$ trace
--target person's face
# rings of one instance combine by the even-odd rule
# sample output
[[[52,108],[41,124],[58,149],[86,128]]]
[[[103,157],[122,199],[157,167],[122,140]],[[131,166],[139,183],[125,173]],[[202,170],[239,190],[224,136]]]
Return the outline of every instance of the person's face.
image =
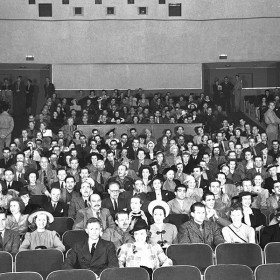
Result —
[[[278,142],[272,142],[272,145],[273,149],[277,150],[279,146]]]
[[[45,228],[47,224],[47,216],[44,214],[38,214],[36,218],[35,223],[37,227],[37,229],[45,229]]]
[[[59,180],[62,181],[64,181],[67,175],[65,170],[60,170],[58,171],[58,175],[57,175]]]
[[[57,203],[59,201],[61,193],[60,189],[54,188],[51,190],[51,201]]]
[[[273,191],[274,189],[274,193],[278,196],[280,196],[280,183],[275,183],[274,186]]]
[[[143,187],[144,188],[142,180],[136,180],[134,184],[134,190],[138,193],[144,192],[143,191]]]
[[[132,212],[136,213],[140,212],[142,204],[141,203],[139,198],[132,198],[130,204],[130,205]]]
[[[235,161],[231,161],[230,160],[229,165],[230,170],[234,170],[236,166],[236,162]]]
[[[81,169],[80,175],[81,179],[85,179],[89,177],[89,173],[87,169]]]
[[[41,158],[40,165],[42,169],[47,169],[48,165],[48,160],[45,158]]]
[[[177,199],[181,200],[185,199],[186,195],[186,188],[180,187],[179,187],[177,191],[175,193]]]
[[[11,201],[10,206],[10,212],[14,215],[20,212],[20,207],[18,202],[16,201]]]
[[[18,154],[16,158],[17,160],[17,162],[23,162],[24,160],[24,155],[20,154]]]
[[[147,169],[143,169],[142,171],[142,175],[143,179],[148,179],[150,175],[150,171]]]
[[[176,168],[177,166],[177,172],[181,173],[182,171],[183,173],[183,164],[179,163],[180,164],[177,164]]]
[[[215,201],[215,199],[213,195],[207,195],[205,199],[204,203],[207,209],[214,209]]]
[[[248,196],[243,196],[242,199],[242,206],[245,207],[250,207],[250,206],[252,202],[251,195],[246,195]]]
[[[196,183],[195,178],[191,176],[188,180],[187,183],[189,189],[195,189],[196,185]]]
[[[123,135],[121,139],[122,142],[125,143],[126,143],[128,139],[127,135]]]
[[[253,191],[252,190],[252,185],[251,181],[247,180],[249,181],[243,181],[243,190],[249,192]]]
[[[10,157],[10,151],[8,150],[4,150],[3,152],[3,156],[6,160],[7,159]]]
[[[173,180],[175,175],[173,170],[169,170],[166,174],[166,176],[168,180]]]
[[[133,148],[138,148],[139,146],[139,140],[135,139],[133,141]]]
[[[157,179],[158,180],[154,180],[153,182],[153,186],[154,190],[160,190],[162,185],[161,181]]]
[[[277,171],[276,167],[271,167],[269,170],[270,177],[271,176],[276,176],[277,172]]]
[[[71,159],[70,166],[72,170],[77,170],[77,169],[79,165],[78,160],[74,159],[72,161]]]
[[[29,180],[31,184],[35,184],[36,182],[36,178],[37,180],[36,175],[35,173],[30,173],[29,178]]]
[[[202,224],[205,219],[205,208],[203,207],[195,207],[194,212],[191,212],[191,216],[193,217],[194,221],[195,222],[199,224]]]
[[[129,219],[128,214],[118,214],[118,217],[116,221],[115,221],[118,226],[121,230],[126,231],[128,229],[129,225]]]
[[[193,176],[196,178],[200,178],[201,176],[201,172],[200,168],[194,168],[193,172]]]
[[[80,191],[83,197],[89,197],[92,192],[90,185],[91,184],[85,183],[84,182],[81,186],[81,187]],[[69,179],[67,179],[66,184],[68,180]]]
[[[231,211],[231,215],[230,216],[233,223],[234,224],[240,224],[242,219],[243,215],[241,210],[233,210],[235,211]]]
[[[100,171],[100,172],[104,170],[104,162],[102,161],[98,161],[96,165],[98,171]]]
[[[163,223],[164,218],[165,220],[165,215],[163,210],[161,209],[155,209],[153,212],[153,217],[154,221],[156,224]]]
[[[145,243],[147,238],[147,231],[144,229],[140,230],[139,230],[135,232],[134,233],[134,238],[137,243]]]
[[[207,163],[209,163],[210,159],[209,155],[205,154],[203,156],[203,160]]]
[[[19,172],[21,173],[22,172],[24,167],[23,162],[17,162],[15,166],[15,169]]]
[[[262,158],[257,157],[256,159],[255,157],[255,165],[257,168],[261,168],[263,164]]]
[[[107,156],[108,161],[112,162],[113,160],[114,162],[114,154],[112,153],[108,153]]]
[[[161,153],[157,155],[156,158],[158,162],[162,162],[163,160],[163,153],[162,155]]]
[[[98,240],[99,238],[102,234],[102,229],[99,223],[95,222],[93,223],[89,223],[86,228],[85,230],[89,237],[89,239],[94,240]]]
[[[258,186],[260,186],[262,184],[263,180],[261,176],[260,175],[256,175],[254,179],[254,184]]]
[[[266,133],[262,133],[261,136],[261,140],[262,142],[266,142],[267,141],[267,137]]]
[[[227,176],[229,173],[229,167],[227,166],[223,166],[221,171]]]
[[[101,199],[99,195],[97,194],[93,194],[92,196],[91,194],[90,201],[91,208],[93,211],[97,211],[96,212],[100,210],[101,206]]]
[[[172,139],[171,141],[170,139],[170,147],[175,146],[176,145],[176,141]]]
[[[6,226],[6,215],[3,213],[1,213],[0,216],[0,231],[4,231]]]
[[[23,195],[20,197],[24,204],[27,205],[29,202],[30,198],[29,194],[24,194],[26,195]]]
[[[111,199],[118,199],[119,195],[119,193],[120,189],[118,184],[111,184],[108,191],[110,195]]]
[[[13,172],[8,170],[4,173],[4,177],[7,182],[11,182],[13,180],[14,176],[14,174],[12,173]]]
[[[213,150],[213,154],[218,156],[219,154],[219,150],[220,152],[219,147],[215,147]]]
[[[138,159],[141,161],[145,159],[145,155],[144,151],[139,151],[138,154]]]
[[[124,177],[126,174],[126,170],[125,166],[119,166],[118,169],[118,176],[120,177]]]
[[[66,182],[65,183],[66,188],[68,191],[72,191],[73,190],[75,186],[75,182],[73,178],[67,178]]]
[[[197,155],[199,151],[199,150],[197,146],[193,146],[192,149],[192,155],[197,156]]]
[[[269,106],[268,106],[270,110],[274,110],[275,108],[275,107],[274,103],[269,103]]]
[[[252,154],[249,152],[245,152],[245,160],[247,160],[247,161],[252,159]]]
[[[214,182],[212,183],[211,183],[209,188],[210,192],[211,192],[215,195],[219,195],[221,192],[221,187],[218,183]]]

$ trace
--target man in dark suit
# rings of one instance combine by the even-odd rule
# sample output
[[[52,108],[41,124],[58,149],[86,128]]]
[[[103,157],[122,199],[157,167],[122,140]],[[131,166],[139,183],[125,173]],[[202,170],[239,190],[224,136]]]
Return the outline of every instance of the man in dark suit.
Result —
[[[208,190],[209,185],[209,181],[204,179],[202,176],[202,174],[203,170],[201,166],[198,165],[193,168],[193,175],[195,179],[196,183],[196,185],[198,188],[202,188],[204,190]]]
[[[67,204],[58,200],[60,200],[61,193],[61,189],[59,188],[52,188],[50,193],[51,195],[51,200],[44,204],[43,206],[44,210],[45,210],[50,213],[55,217],[67,217],[68,215]]]
[[[46,77],[46,83],[44,84],[45,98],[52,97],[52,94],[55,93],[55,88],[54,84],[50,82],[50,78],[48,77]]]
[[[106,199],[102,200],[101,206],[104,208],[107,208],[110,212],[110,213],[114,220],[115,220],[115,215],[118,211],[123,210],[128,207],[125,199],[119,197],[120,191],[120,185],[116,182],[110,182],[108,188],[108,192],[110,196],[109,198],[104,198]]]
[[[94,272],[99,276],[104,269],[108,268],[119,267],[114,244],[110,241],[106,241],[101,238],[103,230],[101,222],[96,218],[91,218],[87,220],[85,230],[88,235],[88,239],[79,242],[75,244],[65,260],[62,269],[71,269],[75,268],[75,264],[78,264],[79,268],[84,269],[88,269]]]
[[[12,158],[11,157],[11,152],[9,147],[5,147],[4,149],[3,147],[3,158],[0,159],[0,168],[4,168],[5,169],[10,168],[13,162]]]
[[[137,154],[139,147],[140,142],[138,138],[134,138],[132,141],[132,145],[131,146],[128,150],[128,152],[127,156],[130,160],[134,160],[137,159]]]
[[[107,153],[107,159],[105,161],[105,171],[110,173],[112,176],[114,173],[118,168],[120,164],[117,161],[114,155],[113,151],[109,150]]]
[[[192,153],[190,156],[189,163],[188,163],[191,169],[192,169],[196,166],[199,165],[199,164],[202,159],[202,155],[199,153],[199,149],[197,145],[193,145],[192,150],[191,149]]]
[[[20,238],[19,233],[10,229],[6,229],[6,220],[7,216],[6,212],[4,208],[0,208],[0,251],[5,251],[11,253],[14,257],[18,251],[20,244]]]
[[[254,168],[249,169],[246,173],[246,177],[252,180],[253,180],[256,175],[261,175],[264,181],[268,176],[269,175],[268,173],[264,167],[263,165],[263,161],[261,156],[256,156],[254,160]]]
[[[19,181],[14,181],[14,171],[10,168],[9,168],[4,171],[4,180],[0,183],[2,183],[2,190],[3,194],[6,194],[11,189],[17,192],[19,192],[22,187],[23,189],[23,183]]]

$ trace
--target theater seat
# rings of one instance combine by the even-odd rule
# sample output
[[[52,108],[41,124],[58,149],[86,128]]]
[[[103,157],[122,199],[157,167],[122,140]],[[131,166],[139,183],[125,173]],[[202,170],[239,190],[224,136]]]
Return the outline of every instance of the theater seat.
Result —
[[[71,230],[72,230],[74,222],[74,221],[72,218],[68,217],[54,217],[54,222],[50,224],[48,229],[51,230],[53,230],[56,231],[61,237],[66,231]]]
[[[258,280],[279,280],[280,278],[280,263],[276,263],[278,264],[268,264],[260,265],[256,268],[255,275],[255,279]]]
[[[0,273],[11,272],[13,271],[13,258],[11,254],[7,252],[3,251],[0,251]]]
[[[205,280],[252,280],[254,277],[252,269],[245,265],[235,264],[222,264],[220,265],[214,265],[209,267],[205,270],[204,279]]]
[[[266,245],[264,249],[264,254],[265,262],[266,264],[271,263],[280,263],[280,242],[271,242]],[[280,274],[279,277],[280,279]]]
[[[167,252],[167,256],[172,259],[174,265],[189,265],[197,267],[203,274],[205,272],[204,271],[208,266],[213,265],[213,253],[212,249],[209,245],[205,244],[175,244],[177,245],[172,245],[168,247]]]
[[[60,270],[52,272],[47,276],[47,280],[95,280],[96,278],[96,277],[95,273],[90,270],[86,269],[73,269],[71,270]]]
[[[67,251],[76,243],[80,241],[84,240],[88,237],[85,231],[83,230],[69,230],[64,233],[62,237],[62,241],[65,247],[65,251]]]
[[[176,280],[183,280],[181,279],[188,280],[201,280],[201,275],[200,271],[197,267],[186,265],[176,265],[178,266],[162,267],[161,267],[157,269],[153,272],[153,280],[171,280],[169,279]]]
[[[0,280],[43,280],[43,278],[39,273],[35,272],[8,272],[10,273],[6,273],[0,274]]]
[[[32,271],[40,273],[43,277],[45,279],[49,273],[61,269],[64,259],[63,253],[56,249],[47,249],[45,250],[34,250],[22,251],[18,253],[15,258],[15,271],[18,272],[28,271]]]
[[[253,271],[258,265],[262,264],[262,251],[260,246],[256,244],[241,244],[233,243],[235,244],[228,243],[218,244],[215,251],[216,255],[217,264],[241,264],[246,265],[252,269]]]
[[[179,231],[179,227],[184,223],[188,221],[189,221],[189,216],[186,214],[170,214],[166,219],[166,223],[170,223],[176,226]]]
[[[150,280],[148,272],[144,269],[139,267],[129,267],[125,268],[109,268],[104,270],[100,275],[100,280],[146,280]]]

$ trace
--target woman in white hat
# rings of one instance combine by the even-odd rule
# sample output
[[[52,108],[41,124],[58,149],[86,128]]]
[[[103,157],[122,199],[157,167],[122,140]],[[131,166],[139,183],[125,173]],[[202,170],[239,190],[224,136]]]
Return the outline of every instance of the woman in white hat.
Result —
[[[39,249],[58,249],[63,252],[65,251],[65,247],[55,231],[51,231],[46,229],[49,223],[53,223],[54,219],[53,215],[46,211],[42,210],[38,210],[29,216],[28,220],[30,224],[34,224],[36,230],[30,233],[26,233],[25,238],[20,247],[19,250],[20,251]]]
[[[148,210],[154,221],[154,224],[151,225],[150,230],[151,235],[150,238],[150,243],[153,244],[157,244],[161,245],[162,248],[166,248],[172,244],[177,243],[177,236],[178,232],[176,226],[172,224],[166,223],[164,223],[164,219],[168,216],[170,212],[170,208],[168,204],[164,201],[155,200],[149,203]]]

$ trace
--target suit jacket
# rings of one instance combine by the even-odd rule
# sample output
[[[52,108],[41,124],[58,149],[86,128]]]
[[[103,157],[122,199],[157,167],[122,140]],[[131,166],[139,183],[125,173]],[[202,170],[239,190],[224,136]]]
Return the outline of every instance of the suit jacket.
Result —
[[[4,168],[5,169],[10,168],[13,163],[13,159],[11,158],[10,158],[5,162],[4,158],[1,158],[0,161],[0,168]]]
[[[189,214],[190,212],[190,208],[192,204],[196,202],[197,201],[193,198],[185,198],[183,204],[183,205],[182,209],[177,199],[175,197],[174,199],[168,202],[168,204],[170,208],[170,214]]]
[[[12,181],[12,184],[10,188],[8,189],[12,189],[18,192],[19,192],[22,187],[23,189],[23,185],[24,186],[22,182],[16,181]],[[2,189],[3,194],[6,194],[8,190],[7,186],[7,182],[4,180],[5,181],[1,181]]]
[[[108,181],[112,175],[108,172],[104,171],[102,171],[102,175],[104,182],[104,186],[107,185]],[[90,176],[93,179],[99,183],[97,179],[98,179],[98,174],[99,172],[97,171],[95,171],[91,173]]]
[[[251,208],[253,212],[251,215],[249,215],[251,223],[251,228],[252,226],[255,230],[255,228],[261,226],[261,225],[265,226],[266,224],[266,217],[263,215],[262,214],[260,210],[255,208]],[[244,218],[244,216],[243,215],[242,222],[245,223]]]
[[[127,156],[130,160],[134,160],[137,159],[137,156],[138,148],[136,152],[134,151],[132,147],[131,146],[128,150]]]
[[[163,201],[167,202],[175,198],[175,194],[172,192],[165,190],[161,190],[161,194],[162,198]],[[147,194],[149,202],[150,201],[156,200],[156,194],[153,190],[153,192],[148,192]]]
[[[55,93],[55,87],[53,83],[49,82],[48,86],[47,84],[44,84],[45,97],[47,98],[48,97],[52,97],[52,94]]]
[[[123,210],[127,208],[127,204],[126,200],[120,197],[118,199],[117,205],[118,203],[118,207],[119,208],[115,209],[114,208],[111,198],[104,198],[106,199],[102,200],[102,205],[101,203],[102,208],[107,208],[110,212],[110,213],[114,220],[115,220],[115,215],[118,211]]]
[[[76,218],[74,222],[73,229],[85,229],[85,226],[88,219],[94,217],[92,209],[89,207],[88,207],[78,211]],[[116,226],[112,217],[108,209],[104,208],[101,208],[100,211],[100,219],[102,223],[103,229],[104,230],[109,227],[114,227]]]
[[[60,201],[65,203],[69,205],[71,200],[74,198],[78,198],[81,197],[79,193],[75,191],[72,191],[72,195],[71,193],[72,196],[70,201],[67,201],[67,190],[68,189],[65,188],[61,189],[61,192]]]
[[[196,223],[192,220],[190,220],[180,226],[179,231],[178,240],[179,238],[179,243],[204,243],[209,245],[214,249],[218,244],[223,243],[224,243],[224,239],[222,235],[221,231],[219,227],[216,223],[209,221],[204,221],[203,224],[203,233],[200,231]]]
[[[273,242],[280,242],[280,230],[279,223],[277,223],[277,224],[269,226],[264,227],[264,229],[262,230],[260,242],[260,245],[263,249],[268,243]]]
[[[76,216],[78,211],[85,208],[85,203],[82,197],[81,196],[79,197],[72,197],[71,201],[70,202],[68,212],[68,216],[74,219],[75,221]]]
[[[10,253],[14,256],[15,256],[19,249],[20,243],[20,237],[19,232],[13,230],[7,229],[5,229],[3,243],[3,247],[2,251],[5,251]]]
[[[105,166],[104,170],[111,174],[112,176],[114,173],[118,168],[120,164],[121,163],[118,163],[115,159],[114,166],[106,159],[105,162]]]
[[[251,180],[253,180],[256,175],[258,174],[256,168],[252,168],[248,170],[247,169],[246,176],[247,178]],[[268,173],[264,167],[263,168],[262,166],[260,175],[262,176],[263,180],[267,178],[269,174]]]
[[[134,170],[138,175],[139,167],[139,159],[136,159],[134,160],[130,163],[130,169]],[[152,161],[151,159],[144,159],[144,165],[149,165]]]
[[[48,212],[52,214],[55,217],[67,217],[68,215],[68,208],[66,203],[59,201],[57,204],[55,210],[53,207],[51,201],[49,201],[43,205],[43,209]]]
[[[77,262],[79,268],[83,269],[87,269],[91,270],[98,275],[107,268],[119,267],[118,259],[117,258],[114,244],[110,241],[107,241],[100,238],[96,246],[95,251],[92,257],[89,250],[88,239],[84,241],[74,244],[72,249],[67,256],[61,269],[74,269]]]

